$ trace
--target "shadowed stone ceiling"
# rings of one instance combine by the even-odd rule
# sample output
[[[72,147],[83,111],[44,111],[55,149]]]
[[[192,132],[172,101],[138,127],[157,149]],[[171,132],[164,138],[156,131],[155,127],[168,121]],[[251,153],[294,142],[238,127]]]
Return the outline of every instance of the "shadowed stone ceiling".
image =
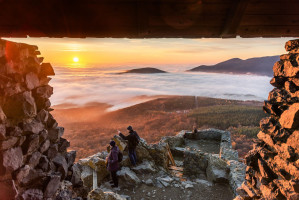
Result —
[[[44,37],[109,37],[148,38],[161,38],[165,37],[169,38],[173,37],[196,38],[206,37],[210,38],[219,37],[234,37],[238,36],[245,37],[294,37],[299,36],[299,15],[298,11],[299,5],[299,0],[142,0],[43,0],[28,0],[24,1],[6,0],[0,0],[0,37],[7,37]]]

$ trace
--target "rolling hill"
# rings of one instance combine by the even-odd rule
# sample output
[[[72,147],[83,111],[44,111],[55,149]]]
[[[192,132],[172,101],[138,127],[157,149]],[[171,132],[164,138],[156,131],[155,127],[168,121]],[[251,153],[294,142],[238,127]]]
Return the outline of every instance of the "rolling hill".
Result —
[[[122,73],[148,73],[146,74],[151,73],[166,73],[168,72],[155,68],[148,67],[144,68],[140,68],[128,70],[125,72]]]

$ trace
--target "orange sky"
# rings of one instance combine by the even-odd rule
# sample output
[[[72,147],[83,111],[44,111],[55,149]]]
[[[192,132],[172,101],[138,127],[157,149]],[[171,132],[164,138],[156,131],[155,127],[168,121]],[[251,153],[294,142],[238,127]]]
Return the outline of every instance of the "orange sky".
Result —
[[[252,57],[256,57],[278,55],[285,53],[284,46],[285,42],[293,38],[257,38],[245,39],[241,38],[233,39],[122,39],[104,38],[100,39],[90,38],[85,39],[55,38],[3,38],[14,41],[34,44],[38,46],[46,62],[50,62],[55,65],[69,65],[74,64],[73,58],[78,57],[80,66],[85,66],[89,64],[110,65],[134,65],[151,64],[155,65],[168,64],[196,65],[203,64],[212,64],[236,57],[244,59]]]

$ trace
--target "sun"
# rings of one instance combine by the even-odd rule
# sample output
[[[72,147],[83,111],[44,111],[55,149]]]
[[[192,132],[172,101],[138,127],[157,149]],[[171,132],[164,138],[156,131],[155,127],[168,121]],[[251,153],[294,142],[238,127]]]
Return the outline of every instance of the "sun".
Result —
[[[73,60],[74,62],[78,62],[79,60],[79,58],[78,57],[74,57]]]

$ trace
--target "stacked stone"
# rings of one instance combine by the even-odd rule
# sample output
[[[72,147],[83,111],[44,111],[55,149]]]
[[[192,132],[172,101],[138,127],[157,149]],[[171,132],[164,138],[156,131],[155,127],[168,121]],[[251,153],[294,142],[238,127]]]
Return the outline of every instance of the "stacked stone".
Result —
[[[37,57],[40,53],[36,46],[0,40],[0,196],[2,200],[11,199],[53,199],[60,184],[64,179],[69,178],[71,181],[73,163],[76,155],[75,151],[67,152],[70,143],[62,137],[64,131],[64,127],[59,127],[57,122],[50,113],[51,109],[51,105],[49,99],[53,92],[53,88],[47,84],[52,79],[47,76],[53,76],[55,74],[51,65],[47,63],[42,63],[43,57]]]
[[[238,190],[239,195],[237,199],[288,199],[292,200],[299,199],[299,120],[299,40],[293,40],[286,43],[285,48],[290,53],[280,56],[280,61],[275,63],[273,68],[274,76],[270,83],[275,87],[269,94],[268,101],[265,100],[264,111],[270,114],[270,117],[262,119],[260,123],[261,130],[258,135],[258,139],[253,149],[247,154],[246,163],[247,164],[245,181]]]

